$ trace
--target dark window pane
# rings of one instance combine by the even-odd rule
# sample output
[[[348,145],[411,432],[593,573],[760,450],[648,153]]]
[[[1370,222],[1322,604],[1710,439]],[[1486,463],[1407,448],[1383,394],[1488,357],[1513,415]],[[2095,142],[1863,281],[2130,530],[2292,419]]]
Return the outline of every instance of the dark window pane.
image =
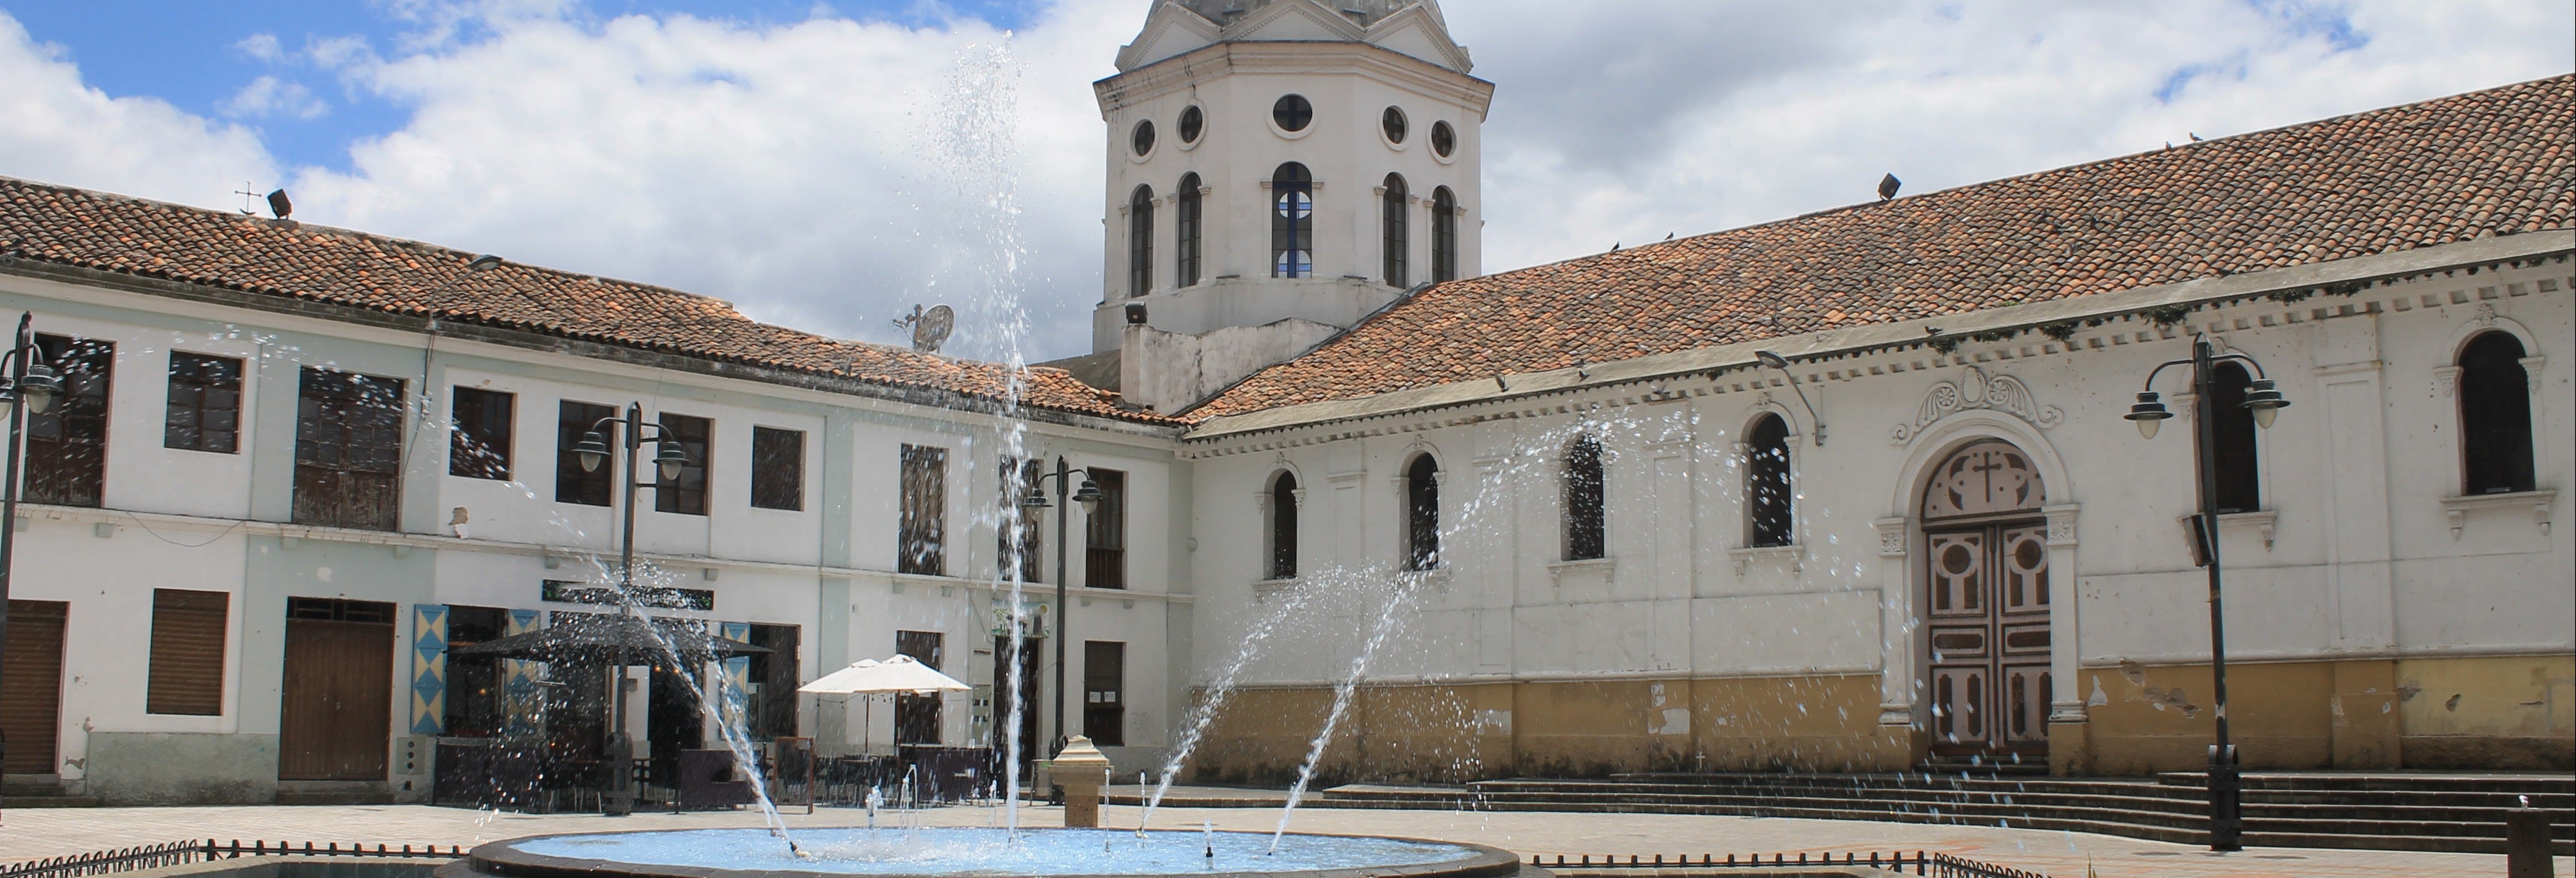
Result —
[[[2216,450],[2215,471],[2217,485],[2216,508],[2223,513],[2252,511],[2260,508],[2259,475],[2257,469],[2256,428],[2251,411],[2243,407],[2251,377],[2242,367],[2232,363],[2221,363],[2212,372],[2211,411]]]
[[[165,448],[221,453],[237,453],[243,360],[173,351],[171,358],[165,414]]]
[[[944,575],[945,477],[947,449],[906,444],[900,450],[900,512],[897,569],[899,573],[936,576]]]
[[[1291,94],[1282,97],[1274,103],[1273,116],[1274,122],[1280,129],[1290,132],[1303,131],[1311,122],[1315,113],[1311,103],[1301,95]]]
[[[1273,277],[1288,278],[1311,277],[1313,272],[1313,219],[1312,176],[1302,164],[1291,162],[1279,166],[1274,172],[1271,185],[1272,195],[1271,221],[1273,244]]]
[[[1405,569],[1415,571],[1433,570],[1440,566],[1440,525],[1438,464],[1429,454],[1421,454],[1407,467],[1405,478],[1407,510]]]
[[[1030,509],[1022,505],[1026,498],[1041,489],[1043,474],[1042,463],[1036,460],[1020,461],[1005,456],[1000,462],[1001,525],[997,530],[997,558],[999,574],[1007,578],[1016,570],[1021,582],[1042,582],[1043,559],[1041,522],[1044,510]]]
[[[1143,296],[1150,292],[1153,286],[1153,243],[1155,202],[1150,187],[1139,186],[1132,195],[1129,205],[1130,278],[1128,295]]]
[[[443,714],[445,735],[453,737],[495,737],[505,732],[509,719],[500,658],[457,656],[455,650],[506,636],[509,620],[508,609],[448,604],[446,692]]]
[[[1298,518],[1297,481],[1292,473],[1281,472],[1274,481],[1269,495],[1271,548],[1267,578],[1274,580],[1292,579],[1298,575]]]
[[[1176,266],[1176,285],[1184,287],[1196,285],[1200,280],[1202,268],[1202,219],[1201,180],[1195,173],[1183,177],[1175,194],[1175,212],[1177,261]]]
[[[1751,545],[1758,547],[1788,546],[1792,543],[1794,516],[1787,424],[1780,416],[1765,414],[1755,424],[1748,434],[1747,511]]]
[[[1447,282],[1458,279],[1457,203],[1454,195],[1446,186],[1435,189],[1432,208],[1432,281]]]
[[[574,450],[578,442],[600,422],[617,415],[616,408],[606,405],[564,400],[559,403],[558,442],[556,461],[556,502],[605,507],[610,505],[616,464],[612,456],[603,460],[596,470],[585,470]],[[605,441],[613,448],[621,441],[616,423],[599,427]]]
[[[1587,560],[1604,558],[1606,550],[1605,492],[1602,450],[1597,440],[1590,436],[1580,436],[1569,446],[1565,463],[1565,560]]]
[[[515,396],[509,393],[474,388],[455,387],[451,401],[450,474],[461,477],[508,480],[512,472]]]
[[[1185,143],[1193,143],[1197,142],[1203,130],[1204,122],[1204,113],[1199,106],[1194,105],[1185,108],[1180,115],[1178,123],[1178,132]]]
[[[301,372],[292,521],[296,523],[390,531],[398,528],[400,455],[407,386],[406,381],[307,366]]]
[[[1087,641],[1084,645],[1084,734],[1099,746],[1123,746],[1124,692],[1124,652],[1126,644],[1122,642]]]
[[[1410,211],[1409,191],[1401,175],[1390,174],[1384,181],[1382,203],[1382,276],[1385,283],[1398,287],[1408,286],[1409,215]]]
[[[46,412],[29,412],[26,417],[23,498],[32,502],[93,507],[102,505],[110,393],[115,355],[112,342],[38,334],[34,354],[55,371],[63,386]]]
[[[801,431],[755,426],[753,433],[752,490],[751,505],[758,508],[782,510],[801,510],[802,472],[805,433]]]
[[[662,412],[657,419],[662,428],[658,438],[667,441],[678,441],[687,459],[675,477],[662,478],[656,465],[655,509],[660,512],[702,516],[708,515],[707,494],[708,472],[711,437],[711,421],[705,418]],[[646,459],[637,461],[639,466],[655,466],[650,461],[658,449],[649,444],[637,453]]]
[[[1443,158],[1449,157],[1455,152],[1456,138],[1454,128],[1446,121],[1436,122],[1432,130],[1431,144],[1436,154]]]
[[[2471,495],[2535,490],[2536,484],[2531,419],[2531,378],[2521,360],[2528,355],[2518,339],[2506,332],[2487,332],[2474,339],[2462,351],[2458,376],[2464,462],[2464,493]]]

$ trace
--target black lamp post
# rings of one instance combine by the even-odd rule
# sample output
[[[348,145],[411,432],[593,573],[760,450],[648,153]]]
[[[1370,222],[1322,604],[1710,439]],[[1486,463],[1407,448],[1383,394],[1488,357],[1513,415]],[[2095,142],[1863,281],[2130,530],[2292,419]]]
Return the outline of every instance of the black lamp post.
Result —
[[[1065,731],[1065,672],[1069,611],[1066,594],[1069,571],[1066,565],[1069,516],[1059,515],[1057,519],[1056,564],[1056,592],[1057,624],[1055,634],[1054,701],[1054,739],[1048,752],[1060,750],[1067,738]],[[1023,501],[1022,506],[1026,514],[1035,514],[1051,505],[1047,498],[1044,481],[1050,478],[1055,481],[1057,493],[1066,493],[1071,475],[1083,474],[1083,480],[1071,492],[1071,498],[1081,505],[1087,518],[1094,512],[1103,495],[1096,483],[1085,468],[1069,468],[1065,459],[1059,456],[1053,474],[1041,474],[1041,482]],[[1013,650],[1018,651],[1019,633],[1014,633]],[[1010,660],[1019,661],[1015,654]]]
[[[5,653],[8,602],[12,564],[24,419],[26,412],[42,413],[49,409],[62,386],[50,367],[43,363],[32,333],[32,313],[22,313],[11,347],[0,362],[0,406],[8,410],[6,449],[5,483],[0,483],[0,653]],[[0,731],[0,760],[5,760],[7,746],[5,731]]]
[[[2152,388],[2155,377],[2168,367],[2190,366],[2190,391],[2194,396],[2199,507],[2192,536],[2208,574],[2208,598],[2213,659],[2215,742],[2209,749],[2208,774],[2210,847],[2220,852],[2241,849],[2240,774],[2237,753],[2230,742],[2223,627],[2222,580],[2218,531],[2215,412],[2212,371],[2219,361],[2236,361],[2252,368],[2257,377],[2248,384],[2245,403],[2258,427],[2268,429],[2276,419],[2278,410],[2289,405],[2255,359],[2239,354],[2218,354],[2206,337],[2194,337],[2192,357],[2162,363],[2152,371],[2126,419],[2134,421],[2143,437],[2153,439],[2162,421],[2173,417]]]
[[[621,527],[619,579],[621,606],[630,614],[634,614],[634,534],[639,490],[659,487],[658,482],[640,482],[637,471],[645,428],[655,430],[657,450],[653,460],[662,479],[675,479],[688,460],[684,449],[660,424],[643,422],[640,404],[631,402],[624,415],[600,419],[573,447],[584,472],[596,472],[614,453],[605,432],[611,425],[623,425],[619,447],[623,452],[623,505]],[[602,761],[607,766],[602,811],[613,816],[631,813],[633,802],[632,775],[633,743],[626,731],[628,710],[625,670],[632,657],[622,657],[614,675],[614,715]]]

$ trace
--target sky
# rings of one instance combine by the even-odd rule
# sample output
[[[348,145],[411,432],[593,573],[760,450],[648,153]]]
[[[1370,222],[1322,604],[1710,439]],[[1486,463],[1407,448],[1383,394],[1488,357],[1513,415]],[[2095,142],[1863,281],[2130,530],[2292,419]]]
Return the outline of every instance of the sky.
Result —
[[[1088,352],[1088,315],[1100,292],[1103,124],[1089,88],[1141,25],[1149,0],[0,0],[0,174],[229,210],[246,205],[242,191],[290,190],[300,219],[719,296],[755,318],[842,337],[899,343],[892,320],[918,303],[955,303],[968,315],[951,352],[1042,360]],[[2548,76],[2576,69],[2576,4],[2550,0],[2159,0],[2153,4],[2078,0],[1447,0],[1448,24],[1498,90],[1485,132],[1485,269],[1499,271],[1866,201],[1885,172],[1916,193]],[[1011,313],[994,302],[1018,302],[1026,334],[999,331]]]

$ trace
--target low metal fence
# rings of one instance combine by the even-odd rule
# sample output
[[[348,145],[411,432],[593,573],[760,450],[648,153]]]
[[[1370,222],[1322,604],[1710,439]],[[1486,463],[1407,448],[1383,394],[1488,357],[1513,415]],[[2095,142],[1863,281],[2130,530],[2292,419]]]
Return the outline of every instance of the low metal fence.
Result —
[[[49,858],[0,865],[0,878],[72,878],[141,870],[244,857],[285,856],[458,859],[468,854],[463,846],[411,845],[354,845],[302,843],[205,839],[173,842]]]
[[[1936,852],[1894,852],[1845,852],[1838,855],[1830,852],[1789,854],[1715,855],[1678,855],[1668,859],[1665,855],[1589,856],[1531,856],[1530,865],[1552,870],[1629,872],[1633,870],[1660,870],[1680,876],[1725,869],[1775,869],[1805,867],[1868,867],[1940,878],[2049,878],[2041,873],[2013,869]]]

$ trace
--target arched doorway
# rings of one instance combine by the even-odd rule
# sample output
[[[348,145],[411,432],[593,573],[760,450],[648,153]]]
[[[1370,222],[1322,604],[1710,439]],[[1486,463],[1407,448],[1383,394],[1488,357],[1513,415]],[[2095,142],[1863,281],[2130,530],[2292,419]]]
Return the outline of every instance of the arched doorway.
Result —
[[[1935,467],[1920,503],[1926,566],[1925,624],[1928,629],[1932,754],[1937,757],[2046,758],[2051,658],[2049,560],[2044,483],[2029,457],[2010,442],[1983,439],[1960,448]]]

